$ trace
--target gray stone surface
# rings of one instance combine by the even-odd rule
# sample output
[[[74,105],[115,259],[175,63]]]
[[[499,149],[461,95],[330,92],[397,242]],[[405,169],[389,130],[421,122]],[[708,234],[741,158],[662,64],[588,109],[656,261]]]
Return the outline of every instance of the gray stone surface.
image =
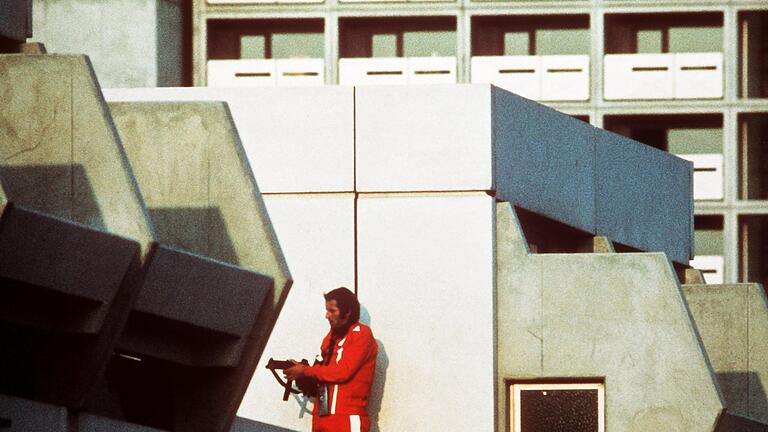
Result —
[[[161,245],[155,253],[147,271],[142,291],[134,307],[133,315],[119,343],[120,347],[130,352],[146,353],[153,357],[191,366],[221,366],[234,367],[239,364],[242,352],[254,327],[261,304],[272,288],[273,280],[266,276],[239,267],[218,262],[196,255],[166,247]],[[149,331],[138,322],[147,315],[155,318],[153,329]],[[176,328],[181,324],[187,331],[181,331]],[[173,337],[181,334],[186,337]]]
[[[716,381],[692,321],[674,273],[666,257],[659,253],[621,254],[528,254],[514,211],[509,203],[499,203],[497,214],[497,259],[498,417],[505,420],[508,414],[505,402],[506,383],[511,380],[537,378],[578,378],[604,381],[606,394],[606,430],[636,432],[654,430],[677,431],[711,431],[724,408]],[[498,430],[505,431],[505,421],[499,421]]]
[[[53,218],[18,207],[13,207],[4,215],[0,229],[0,276],[19,282],[49,290],[53,299],[54,293],[70,297],[84,305],[89,304],[87,312],[76,309],[60,311],[59,319],[35,313],[35,309],[44,305],[36,304],[36,297],[31,295],[20,303],[9,300],[0,306],[2,318],[55,332],[64,332],[94,334],[100,332],[113,300],[117,295],[129,266],[139,247],[136,242]]]
[[[597,137],[595,157],[595,193],[596,231],[615,241],[641,250],[652,251],[664,251],[671,260],[685,264],[693,255],[693,209],[692,186],[692,163],[664,152],[606,131],[602,131]]]
[[[717,377],[730,413],[745,417],[768,424],[768,323],[768,306],[763,288],[757,284],[735,284],[713,285],[696,284],[698,285],[683,285],[683,290],[691,312]]]
[[[5,419],[10,420],[10,426],[6,428],[1,429],[5,432],[29,432],[34,431],[57,432],[67,432],[67,412],[65,408],[24,399],[11,397],[6,395],[0,394],[0,419]]]
[[[82,56],[43,55],[39,56],[1,55],[0,62],[0,93],[4,102],[0,107],[0,174],[7,199],[20,206],[139,241],[145,254],[154,235],[133,176],[87,58]]]
[[[0,179],[8,205],[3,213],[4,234],[0,247],[4,255],[1,275],[5,284],[14,288],[5,291],[3,320],[12,326],[3,327],[3,340],[30,339],[6,372],[24,382],[18,394],[71,407],[82,406],[94,382],[103,369],[138,291],[142,263],[153,247],[153,232],[131,171],[87,58],[82,56],[36,55],[2,55],[0,59],[0,95],[4,103],[0,105]],[[14,324],[31,324],[49,337],[13,329]],[[21,378],[30,364],[37,364],[38,371]]]
[[[218,102],[110,103],[110,108],[160,240],[163,246],[155,256],[158,273],[149,272],[146,281],[147,290],[142,292],[120,344],[127,348],[141,348],[140,353],[184,364],[176,352],[196,366],[231,366],[217,370],[192,369],[179,372],[187,378],[177,378],[188,386],[186,393],[174,395],[172,421],[174,429],[223,431],[229,427],[287,295],[292,280],[226,104]],[[182,335],[176,347],[168,347],[152,331],[156,324],[171,333]],[[202,257],[192,265],[190,255],[178,254],[171,256],[170,248],[184,249]],[[201,340],[215,341],[206,353]],[[205,338],[192,337],[205,328]],[[189,279],[195,274],[201,275],[194,282]]]
[[[96,73],[102,86],[113,87],[181,86],[182,52],[181,0],[111,0],[107,2],[84,0],[33,0],[33,18],[34,34],[32,40],[44,43],[48,52],[66,54],[85,53],[92,59]]]
[[[22,42],[31,35],[31,0],[4,0],[0,12],[0,37],[4,37],[10,39]]]

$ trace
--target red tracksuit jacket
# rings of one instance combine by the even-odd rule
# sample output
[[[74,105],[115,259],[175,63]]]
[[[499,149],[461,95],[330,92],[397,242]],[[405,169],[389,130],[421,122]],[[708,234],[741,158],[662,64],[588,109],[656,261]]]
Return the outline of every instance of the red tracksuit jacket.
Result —
[[[378,348],[370,327],[357,323],[351,326],[345,336],[336,342],[330,361],[325,365],[318,365],[310,367],[306,370],[305,374],[327,384],[329,392],[328,397],[330,414],[367,416],[366,408],[374,376]],[[327,352],[327,348],[331,341],[331,331],[325,337],[321,346],[321,352]]]

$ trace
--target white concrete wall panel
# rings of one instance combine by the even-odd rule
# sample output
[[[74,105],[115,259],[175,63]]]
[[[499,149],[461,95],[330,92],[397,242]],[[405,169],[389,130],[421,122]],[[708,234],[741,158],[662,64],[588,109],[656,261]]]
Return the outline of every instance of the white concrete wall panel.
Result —
[[[261,192],[267,193],[318,192],[349,192],[354,190],[354,160],[353,89],[346,87],[323,87],[271,88],[250,89],[246,88],[201,88],[107,89],[103,91],[107,101],[164,101],[216,100],[227,102]]]
[[[724,86],[723,75],[723,53],[677,53],[675,57],[675,97],[679,99],[722,99]]]
[[[291,397],[288,402],[281,401],[283,390],[265,366],[271,356],[277,359],[306,358],[311,362],[320,351],[319,346],[328,329],[328,324],[324,317],[325,312],[323,294],[339,286],[345,286],[354,290],[355,282],[355,199],[353,194],[310,194],[306,195],[265,195],[264,200],[279,241],[294,280],[294,284],[276,324],[238,412],[239,416],[269,424],[296,430],[310,430],[312,404],[301,397]]]
[[[694,183],[693,188],[693,198],[696,200],[723,200],[723,154],[682,154],[677,156],[692,162],[694,170],[693,179]]]
[[[324,84],[324,74],[325,66],[324,59],[316,58],[308,58],[306,59],[280,59],[276,60],[276,73],[278,86],[315,86]]]
[[[675,74],[674,69],[675,58],[673,54],[609,54],[604,57],[604,96],[606,100],[640,100],[671,99],[675,98],[674,83]]]
[[[207,83],[209,87],[254,87],[273,86],[277,85],[276,70],[275,60],[270,59],[245,59],[243,60],[209,60],[207,63]]]
[[[451,84],[457,82],[456,69],[456,57],[410,57],[408,60],[408,84]]]
[[[526,98],[533,100],[538,100],[542,97],[541,60],[540,56],[477,56],[471,58],[471,83],[484,84],[489,83]]]
[[[344,85],[377,85],[408,84],[408,58],[343,58],[339,60],[339,84]]]
[[[554,55],[541,57],[541,101],[585,101],[590,99],[590,59],[588,55]]]
[[[494,426],[493,399],[494,341],[493,337],[494,231],[494,199],[482,193],[464,194],[394,195],[361,195],[358,201],[358,290],[361,303],[368,311],[372,328],[380,347],[376,381],[369,410],[380,431],[490,431]]]
[[[359,192],[492,190],[492,162],[490,104],[489,86],[453,85],[432,85],[428,86],[399,86],[361,87],[356,89],[356,124],[357,178],[356,188]]]

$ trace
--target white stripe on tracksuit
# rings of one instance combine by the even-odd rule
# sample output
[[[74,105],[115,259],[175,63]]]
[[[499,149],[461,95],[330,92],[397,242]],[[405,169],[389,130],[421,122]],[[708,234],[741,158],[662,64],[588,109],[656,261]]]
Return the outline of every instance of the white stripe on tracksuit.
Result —
[[[350,415],[350,432],[361,432],[361,423],[359,415]]]

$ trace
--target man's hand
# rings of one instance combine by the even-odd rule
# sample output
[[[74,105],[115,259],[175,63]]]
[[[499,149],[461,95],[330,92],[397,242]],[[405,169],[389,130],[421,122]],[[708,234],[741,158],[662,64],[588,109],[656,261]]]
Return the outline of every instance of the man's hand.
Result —
[[[294,365],[289,368],[284,370],[284,377],[288,380],[296,380],[305,376],[304,371],[306,366],[292,359],[289,361]]]

